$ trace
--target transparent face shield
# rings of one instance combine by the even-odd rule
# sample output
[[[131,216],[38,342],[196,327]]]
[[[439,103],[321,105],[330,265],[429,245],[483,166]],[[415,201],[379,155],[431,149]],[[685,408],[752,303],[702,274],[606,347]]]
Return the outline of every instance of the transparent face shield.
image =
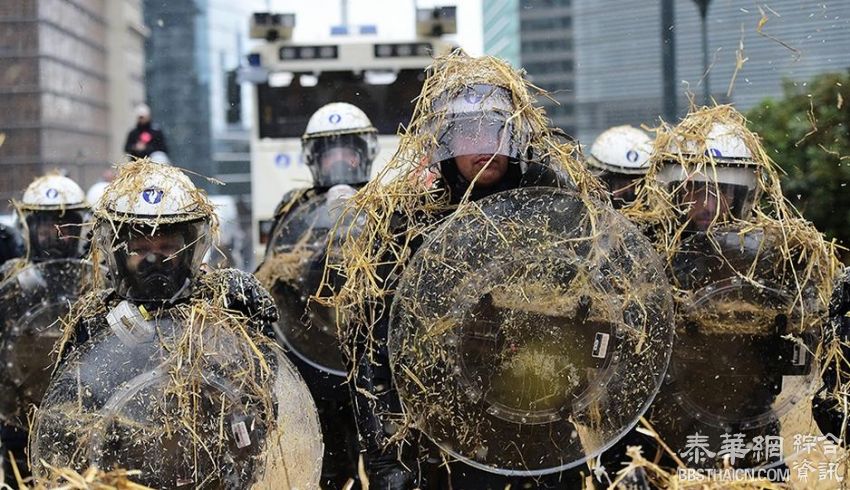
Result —
[[[735,219],[745,219],[752,210],[756,197],[756,174],[753,168],[745,166],[719,167],[685,176],[682,166],[671,164],[666,166],[662,172],[662,177],[666,182],[678,209],[682,211],[682,220],[687,223],[686,230],[693,232],[704,232],[713,224],[723,223]]]
[[[367,182],[371,176],[372,162],[374,150],[377,146],[377,136],[373,133],[363,133],[361,134],[350,134],[332,135],[306,139],[303,144],[303,150],[306,164],[310,170],[314,180],[314,184],[319,187],[329,187],[341,184],[355,185]]]
[[[120,223],[116,230],[107,224],[101,224],[99,240],[107,262],[114,288],[121,297],[136,301],[167,301],[187,297],[190,293],[192,280],[197,274],[209,244],[209,222],[204,220],[157,225],[155,230],[147,225]]]
[[[78,258],[82,255],[82,230],[87,213],[82,210],[36,210],[24,212],[25,218],[29,248],[29,259],[34,262],[57,259]]]
[[[713,184],[705,182],[685,182],[679,183],[676,195],[676,204],[687,211],[685,217],[688,221],[687,231],[702,232],[707,230],[712,223],[722,223],[733,219],[743,219],[752,207],[752,202],[754,191],[745,186],[730,184]]]
[[[513,103],[510,91],[502,87],[482,84],[467,87],[460,93],[442,96],[434,102],[429,131],[435,138],[436,145],[431,154],[431,162],[435,163],[456,158],[460,156],[495,155],[502,155],[512,159],[519,159],[523,150],[520,131],[510,119],[513,112]]]
[[[501,155],[513,159],[520,159],[520,150],[512,138],[513,126],[507,120],[509,115],[501,113],[494,112],[490,113],[464,114],[444,120],[436,129],[437,145],[433,153],[432,159],[434,163],[457,158],[463,156],[486,156],[488,161],[492,155]]]

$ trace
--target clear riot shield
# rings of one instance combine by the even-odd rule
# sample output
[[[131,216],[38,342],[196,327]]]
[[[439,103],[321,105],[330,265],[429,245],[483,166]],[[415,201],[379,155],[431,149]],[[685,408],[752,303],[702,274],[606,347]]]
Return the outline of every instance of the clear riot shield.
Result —
[[[46,472],[40,461],[55,467],[68,467],[81,470],[93,465],[106,470],[117,468],[142,471],[137,482],[155,488],[317,488],[322,456],[321,436],[315,406],[303,381],[273,341],[249,342],[237,318],[207,305],[172,309],[156,319],[146,319],[138,308],[125,301],[107,315],[109,324],[69,356],[55,373],[35,420],[29,449],[35,475]]]
[[[546,474],[574,467],[606,449],[636,424],[657,391],[670,356],[673,330],[673,305],[662,262],[644,236],[616,211],[594,203],[591,209],[575,193],[549,188],[523,188],[496,194],[456,212],[414,255],[400,281],[392,306],[389,345],[395,381],[410,421],[444,450],[471,465],[494,473],[522,475]]]
[[[684,240],[671,265],[673,282],[681,291],[677,313],[676,341],[667,380],[653,405],[652,420],[660,436],[690,467],[770,467],[790,455],[792,435],[811,433],[811,416],[807,401],[819,383],[819,374],[814,358],[819,340],[823,312],[814,286],[806,284],[805,264],[792,262],[781,256],[780,249],[785,237],[758,229],[741,229],[726,225],[709,235],[700,233]],[[787,435],[789,444],[782,445],[783,434]],[[701,449],[692,447],[701,437]]]
[[[26,414],[32,405],[38,406],[46,389],[55,360],[54,345],[62,335],[63,328],[60,319],[68,313],[72,304],[88,290],[94,273],[94,267],[90,262],[72,259],[65,259],[30,264],[0,285],[0,390],[0,420],[23,427],[27,427]]]
[[[275,230],[270,242],[273,252],[267,259],[260,274],[275,299],[280,318],[275,328],[279,341],[288,347],[292,352],[309,365],[326,373],[342,377],[347,375],[340,350],[336,322],[336,310],[308,300],[317,293],[322,282],[329,246],[330,234],[334,231],[345,200],[356,192],[352,187],[342,185],[331,188],[328,192],[314,197],[294,210]],[[336,285],[338,281],[335,271],[328,269],[328,284]],[[349,233],[349,223],[341,223],[338,229]]]

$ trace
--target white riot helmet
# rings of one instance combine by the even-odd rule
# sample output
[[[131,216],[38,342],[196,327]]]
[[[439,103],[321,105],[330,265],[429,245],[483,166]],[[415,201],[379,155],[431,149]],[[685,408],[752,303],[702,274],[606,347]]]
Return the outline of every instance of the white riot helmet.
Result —
[[[89,210],[83,190],[72,180],[58,174],[51,174],[37,178],[26,189],[21,200],[15,203],[20,215],[19,225],[27,243],[29,259],[35,262],[54,259],[78,258],[82,256],[82,229],[87,219]]]
[[[316,111],[310,118],[302,139],[302,150],[305,163],[310,170],[314,180],[314,185],[318,187],[329,187],[340,184],[357,185],[369,181],[373,162],[378,151],[377,131],[364,112],[352,104],[337,102],[325,105]]]
[[[432,104],[428,121],[424,128],[433,138],[435,145],[429,153],[431,166],[439,166],[439,174],[443,183],[448,189],[451,200],[459,199],[468,189],[473,179],[458,166],[458,156],[475,157],[473,167],[482,169],[497,155],[507,157],[507,169],[498,182],[491,182],[485,185],[478,183],[472,194],[472,199],[516,186],[526,169],[525,154],[529,145],[530,133],[526,128],[517,125],[513,95],[508,88],[494,84],[480,83],[441,93]]]
[[[149,156],[150,160],[156,163],[164,164],[168,165],[172,164],[168,156],[165,152],[161,151],[154,151]]]
[[[121,165],[118,176],[106,189],[96,209],[95,239],[100,250],[105,256],[113,287],[120,297],[139,302],[167,302],[188,296],[203,259],[212,242],[213,208],[205,194],[196,188],[189,178],[175,167],[143,161]]]
[[[756,161],[746,143],[745,134],[746,128],[728,124],[713,123],[705,135],[681,132],[675,134],[666,151],[666,158],[657,178],[670,189],[676,192],[679,202],[685,200],[698,204],[707,203],[706,208],[715,208],[706,210],[703,216],[691,216],[691,220],[697,224],[696,229],[704,230],[709,222],[713,222],[718,211],[738,219],[743,219],[750,213],[758,197],[757,172],[761,164]],[[680,124],[688,123],[686,119]]]
[[[93,207],[97,207],[97,204],[104,193],[109,183],[105,181],[99,181],[92,185],[88,190],[86,194],[86,199],[89,204]]]
[[[649,159],[652,152],[652,139],[643,131],[629,125],[623,125],[610,128],[598,136],[592,145],[587,162],[598,175],[606,184],[613,195],[615,205],[621,202],[630,202],[634,200],[636,192],[635,187],[636,180],[647,173],[649,166]]]
[[[592,144],[588,160],[589,164],[599,170],[614,173],[633,175],[645,175],[649,168],[649,160],[652,150],[652,140],[644,131],[629,125],[622,125],[610,128],[599,135]]]
[[[517,131],[511,118],[515,111],[510,90],[499,86],[487,84],[478,84],[464,87],[460,93],[445,93],[438,97],[432,105],[430,126],[438,144],[431,156],[431,163],[437,163],[452,159],[458,156],[478,154],[503,155],[513,160],[520,160],[528,141],[528,135],[521,131]]]

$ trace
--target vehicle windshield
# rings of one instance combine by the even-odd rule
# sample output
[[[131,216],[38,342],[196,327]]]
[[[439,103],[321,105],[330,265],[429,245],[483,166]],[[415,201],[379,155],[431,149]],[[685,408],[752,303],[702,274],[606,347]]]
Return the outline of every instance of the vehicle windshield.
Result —
[[[366,113],[379,134],[395,135],[400,125],[409,122],[414,108],[412,102],[420,92],[424,75],[424,71],[404,69],[396,73],[383,73],[376,75],[391,83],[374,83],[367,72],[358,74],[351,71],[323,72],[317,77],[310,75],[293,76],[287,86],[272,86],[268,83],[257,85],[259,134],[261,138],[300,138],[303,134],[308,121],[315,111],[324,105],[334,102],[347,102],[355,105]]]

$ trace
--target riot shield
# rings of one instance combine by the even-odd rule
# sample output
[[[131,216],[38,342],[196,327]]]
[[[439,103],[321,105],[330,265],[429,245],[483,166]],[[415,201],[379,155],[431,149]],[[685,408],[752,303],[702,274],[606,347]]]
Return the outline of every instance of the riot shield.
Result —
[[[36,476],[45,471],[41,461],[55,467],[69,467],[79,470],[94,465],[105,470],[116,468],[141,470],[138,482],[154,488],[317,488],[322,455],[321,437],[315,406],[302,379],[273,342],[251,339],[241,329],[240,319],[206,305],[174,308],[151,320],[126,301],[107,314],[109,324],[69,356],[56,372],[37,414],[30,443],[30,452]]]
[[[55,360],[53,349],[63,330],[60,319],[66,315],[77,298],[86,292],[93,277],[94,267],[90,262],[72,259],[63,259],[30,264],[0,285],[0,367],[0,420],[26,427],[25,415],[31,405],[38,406],[46,389]]]
[[[342,359],[337,332],[336,310],[309,300],[311,296],[317,293],[322,282],[329,247],[330,235],[334,230],[345,199],[353,195],[354,189],[347,186],[337,186],[325,193],[314,197],[294,210],[274,231],[271,240],[272,253],[258,274],[275,299],[280,317],[275,329],[279,340],[304,362],[323,372],[342,377],[347,375]],[[328,284],[334,285],[339,282],[334,270],[328,269]],[[342,223],[338,229],[350,233],[349,223]]]
[[[550,188],[523,188],[496,194],[459,210],[421,246],[403,273],[392,305],[389,346],[394,376],[405,409],[413,424],[445,451],[475,467],[500,474],[539,475],[571,468],[606,449],[638,422],[660,385],[672,348],[673,304],[661,259],[637,229],[611,208],[583,201],[576,193]]]
[[[745,230],[726,225],[708,235],[701,233],[685,239],[671,263],[672,280],[680,290],[677,313],[677,336],[667,380],[653,406],[652,417],[661,438],[691,466],[712,467],[730,464],[737,467],[764,467],[776,464],[788,453],[780,445],[769,454],[764,449],[764,441],[779,438],[785,429],[808,432],[797,418],[810,419],[804,403],[816,388],[819,378],[814,356],[820,336],[821,309],[815,288],[805,284],[804,264],[793,263],[779,254],[784,237],[757,228]],[[702,437],[708,451],[693,458],[694,437]],[[734,452],[729,440],[741,439],[743,446]]]

